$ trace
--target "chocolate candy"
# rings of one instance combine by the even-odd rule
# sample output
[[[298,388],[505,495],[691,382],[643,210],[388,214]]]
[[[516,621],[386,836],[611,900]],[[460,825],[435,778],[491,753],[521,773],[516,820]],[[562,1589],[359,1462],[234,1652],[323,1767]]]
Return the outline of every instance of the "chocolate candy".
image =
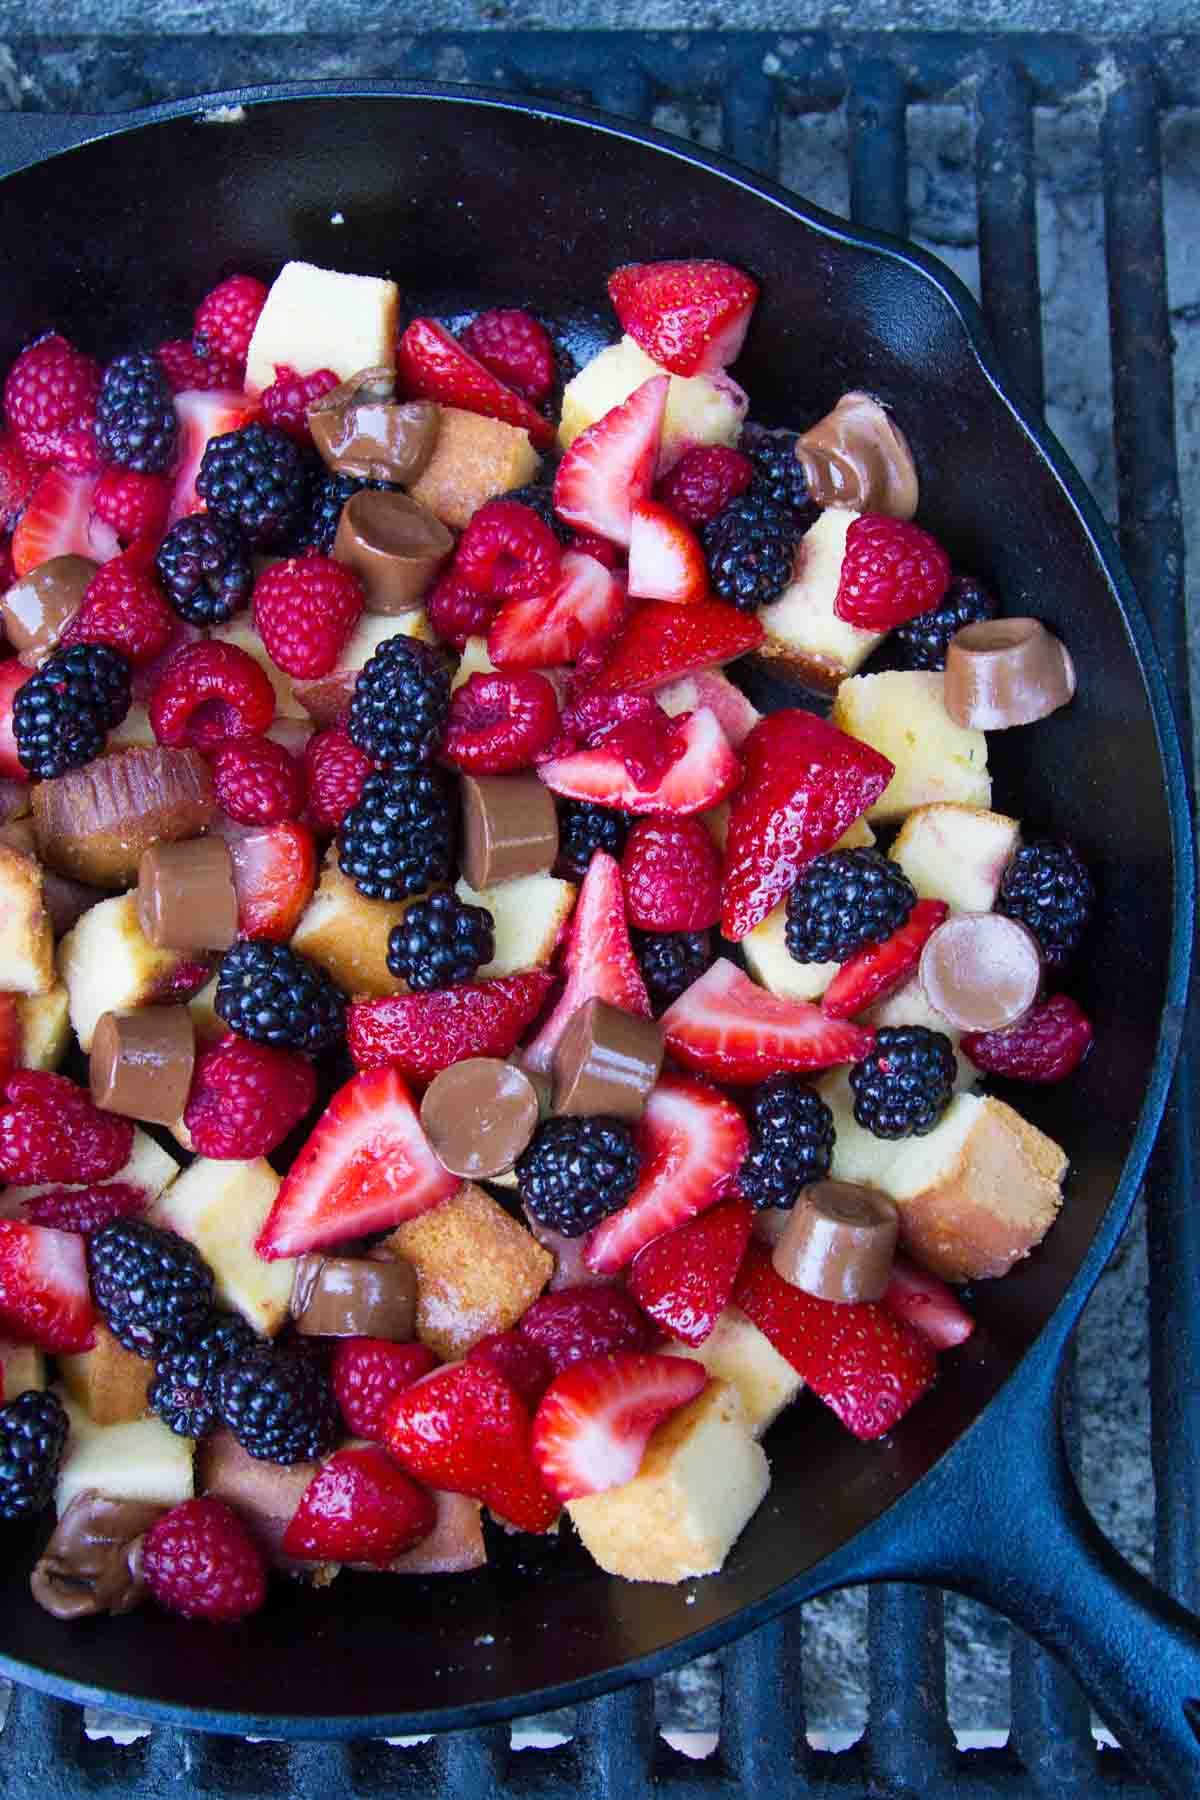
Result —
[[[572,1015],[554,1052],[552,1111],[558,1115],[605,1115],[629,1121],[641,1119],[646,1100],[661,1071],[664,1051],[663,1031],[657,1022],[621,1010],[598,998],[592,998]]]
[[[995,1031],[1016,1023],[1032,1008],[1039,992],[1042,974],[1039,947],[1032,933],[1021,923],[1000,913],[964,913],[951,916],[931,934],[922,951],[918,975],[928,1003],[958,1031]]]
[[[188,1005],[176,1004],[106,1012],[96,1025],[90,1053],[89,1074],[92,1099],[97,1107],[135,1119],[170,1125],[182,1119],[194,1071],[195,1041],[192,1016]]]
[[[961,726],[984,730],[1006,729],[1040,720],[1070,702],[1076,686],[1073,662],[1065,646],[1035,618],[1011,617],[970,624],[956,633],[948,648],[944,678],[944,703],[948,715]]]
[[[332,1257],[311,1251],[300,1257],[295,1270],[290,1308],[298,1333],[324,1337],[368,1336],[398,1342],[412,1340],[415,1327],[417,1283],[415,1268],[404,1259],[370,1260],[352,1257]]]
[[[534,774],[462,777],[463,873],[469,885],[478,892],[519,877],[550,871],[558,855],[558,825],[552,793]]]
[[[316,448],[330,469],[364,480],[376,480],[405,485],[418,478],[430,460],[439,432],[439,408],[430,401],[395,402],[395,370],[384,365],[359,371],[308,408],[307,419]]]
[[[238,929],[238,904],[229,849],[221,838],[213,836],[153,845],[142,853],[138,867],[138,913],[142,932],[153,946],[180,950],[226,950],[236,941]]]
[[[141,1548],[144,1535],[168,1509],[160,1504],[106,1496],[94,1488],[80,1492],[65,1511],[31,1577],[32,1597],[56,1619],[69,1620],[103,1614],[116,1615],[132,1611],[147,1595],[141,1568]]]
[[[63,631],[80,607],[87,588],[99,567],[93,560],[79,555],[68,554],[52,558],[38,565],[8,588],[0,600],[0,626],[23,664],[35,668],[56,645]]]
[[[903,520],[912,519],[918,504],[918,483],[914,460],[906,439],[882,406],[865,392],[852,391],[842,396],[832,411],[797,439],[796,454],[804,469],[810,497],[818,506],[851,508],[860,513],[882,514]]]
[[[900,1225],[897,1209],[890,1197],[874,1189],[840,1181],[820,1181],[802,1189],[771,1256],[775,1270],[787,1283],[823,1300],[844,1303],[878,1300],[887,1288]]]
[[[532,1137],[539,1118],[538,1095],[529,1077],[513,1064],[498,1059],[478,1057],[463,1060],[439,1073],[426,1090],[421,1106],[421,1124],[439,1160],[451,1173],[478,1180],[510,1171]]]
[[[363,581],[365,610],[376,614],[395,615],[415,608],[453,547],[453,536],[435,515],[405,494],[365,489],[351,496],[342,507],[333,549],[334,558],[352,570]]]

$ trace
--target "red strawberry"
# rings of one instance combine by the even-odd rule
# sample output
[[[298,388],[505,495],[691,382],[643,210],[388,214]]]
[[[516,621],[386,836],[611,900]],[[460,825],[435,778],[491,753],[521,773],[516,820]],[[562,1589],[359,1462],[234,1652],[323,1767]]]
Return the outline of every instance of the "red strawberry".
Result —
[[[967,1340],[974,1331],[975,1321],[965,1310],[951,1288],[937,1277],[914,1265],[902,1257],[897,1257],[893,1265],[888,1287],[880,1303],[896,1317],[903,1320],[937,1349],[950,1349]]]
[[[380,1448],[368,1447],[339,1450],[330,1456],[306,1487],[282,1537],[283,1554],[303,1560],[361,1562],[384,1566],[429,1535],[436,1521],[436,1505],[431,1493],[404,1474]]]
[[[546,1488],[561,1502],[625,1485],[636,1477],[652,1432],[666,1417],[696,1398],[708,1383],[708,1373],[698,1361],[668,1355],[620,1353],[579,1363],[555,1378],[538,1408],[533,1424],[532,1453]]]
[[[51,1353],[68,1353],[84,1350],[92,1346],[94,1322],[83,1239],[80,1235],[11,1220],[0,1220],[0,1328]]]
[[[760,620],[722,602],[706,598],[684,608],[664,602],[648,602],[633,614],[592,684],[595,692],[627,691],[649,692],[680,676],[732,661],[760,645],[765,634]]]
[[[0,662],[0,778],[12,781],[28,782],[29,774],[19,760],[13,726],[13,704],[17,691],[33,672],[14,657]]]
[[[248,829],[218,820],[212,827],[225,837],[229,847],[238,902],[239,932],[244,938],[287,942],[314,892],[317,879],[317,851],[311,830],[303,824],[288,821],[265,829]]]
[[[554,506],[559,515],[576,529],[595,533],[627,548],[630,543],[633,507],[650,497],[660,447],[669,383],[667,376],[654,376],[575,438],[559,465],[554,482]]]
[[[339,1340],[332,1356],[331,1377],[338,1403],[348,1428],[354,1435],[371,1440],[381,1439],[385,1412],[395,1394],[439,1366],[434,1352],[420,1342],[400,1343],[374,1338],[356,1337]]]
[[[641,1159],[641,1172],[636,1189],[624,1207],[597,1226],[585,1240],[585,1261],[595,1273],[610,1273],[625,1266],[645,1246],[730,1195],[750,1141],[746,1123],[736,1104],[703,1081],[670,1074],[661,1078],[650,1094],[643,1116],[634,1132]]]
[[[397,1070],[382,1068],[357,1074],[335,1093],[288,1172],[255,1244],[260,1256],[269,1261],[384,1230],[430,1209],[460,1185],[436,1158],[423,1133],[411,1095]]]
[[[50,558],[70,554],[85,556],[102,564],[118,554],[120,546],[115,531],[93,513],[93,501],[99,478],[94,475],[71,475],[54,466],[42,472],[12,537],[11,548],[14,571],[19,578]]]
[[[697,819],[650,819],[640,820],[630,833],[621,863],[628,917],[637,928],[651,931],[694,932],[712,927],[721,914],[721,861],[709,830]]]
[[[434,320],[420,316],[411,322],[397,344],[396,365],[398,379],[409,397],[429,399],[445,405],[495,418],[527,431],[535,448],[545,450],[553,444],[555,433],[552,424],[515,391],[502,382]]]
[[[802,1072],[855,1061],[868,1052],[874,1041],[873,1033],[846,1021],[831,1019],[809,1002],[784,999],[760,987],[726,958],[720,958],[664,1012],[661,1022],[669,1054],[678,1065],[727,1084],[752,1084],[784,1069]]]
[[[757,284],[741,270],[718,260],[701,259],[624,265],[609,278],[608,291],[622,327],[656,363],[682,377],[722,370],[735,360],[742,347],[759,290]]]
[[[594,557],[610,570],[618,569],[621,561],[621,553],[618,547],[598,534],[590,532],[578,532],[573,535],[569,546],[572,550]]]
[[[667,767],[677,759],[672,741],[664,737],[658,742],[659,735],[664,728],[662,710],[650,695],[610,694],[599,695],[584,687],[564,710],[560,719],[560,729],[552,743],[538,760],[549,762],[583,748],[595,748],[620,727],[634,720],[651,721],[656,727],[649,745],[649,760]]]
[[[695,446],[686,451],[657,485],[654,497],[694,528],[710,522],[733,500],[746,491],[754,478],[755,466],[749,457],[736,450],[720,446]]]
[[[740,689],[714,668],[678,678],[656,692],[655,700],[672,717],[707,707],[714,713],[732,747],[738,749],[763,716]]]
[[[730,1198],[648,1244],[633,1261],[628,1276],[631,1291],[644,1312],[673,1337],[694,1346],[706,1341],[730,1299],[751,1233],[752,1215],[748,1203]]]
[[[537,969],[494,979],[463,984],[433,992],[355,1001],[348,1010],[347,1043],[356,1067],[365,1071],[389,1064],[417,1083],[428,1083],[439,1071],[466,1057],[507,1057],[544,1004],[554,979],[548,971]]]
[[[894,765],[873,748],[850,737],[817,716],[797,709],[779,709],[762,720],[741,746],[745,777],[732,803],[726,846],[726,866],[722,932],[729,940],[740,940],[784,898],[801,870],[813,857],[831,847],[883,792],[894,774]]]
[[[501,381],[535,405],[544,403],[553,389],[556,372],[553,344],[544,326],[528,312],[520,309],[494,309],[478,315],[464,331],[461,340],[463,347]]]
[[[834,612],[838,617],[858,627],[883,632],[938,607],[951,581],[950,558],[931,535],[910,522],[870,513],[855,519],[848,530]]]
[[[0,993],[0,1094],[4,1090],[9,1078],[21,1063],[24,1035],[21,1020],[21,1014],[17,996],[10,993]]]
[[[701,544],[690,527],[664,505],[652,500],[644,500],[635,505],[632,514],[628,569],[629,593],[635,597],[677,604],[688,604],[706,597],[709,591],[707,564]]]
[[[385,1420],[385,1446],[398,1463],[418,1479],[440,1490],[467,1494],[480,1500],[519,1530],[546,1532],[557,1518],[558,1506],[544,1488],[530,1453],[530,1422],[527,1408],[515,1390],[496,1370],[480,1363],[463,1362],[437,1371],[398,1394]]]
[[[594,748],[542,763],[538,771],[545,784],[559,794],[641,814],[691,815],[715,805],[737,787],[742,768],[711,710],[703,709],[657,729],[657,736],[673,758],[665,769],[649,770],[633,761],[632,750],[644,756],[645,728],[639,723],[619,728]],[[649,772],[649,781],[638,777]]]
[[[547,1022],[523,1054],[523,1062],[531,1071],[548,1072],[555,1048],[571,1016],[594,996],[626,1011],[648,1017],[651,1010],[642,976],[631,946],[625,918],[624,897],[619,867],[609,854],[597,850],[592,857],[579,892],[562,961],[565,984],[562,994]],[[356,1009],[351,1008],[351,1033]]]
[[[943,900],[918,900],[905,924],[882,943],[867,946],[854,954],[841,966],[820,1001],[820,1008],[827,1016],[840,1019],[852,1018],[902,985],[916,970],[924,944],[949,913],[948,905]]]
[[[516,1329],[491,1334],[478,1341],[467,1353],[466,1361],[485,1364],[500,1373],[518,1393],[531,1409],[535,1408],[553,1377],[555,1371],[543,1350],[530,1338],[522,1336]]]
[[[563,554],[558,575],[547,592],[530,599],[509,599],[502,604],[488,628],[488,654],[498,668],[548,668],[575,659],[588,644],[605,639],[621,622],[627,601],[624,580],[590,556],[569,550]]]
[[[1039,1004],[1022,1020],[1004,1030],[964,1034],[961,1043],[962,1051],[979,1069],[1013,1079],[1041,1083],[1059,1082],[1074,1072],[1090,1049],[1094,1034],[1090,1020],[1074,1000],[1060,993]]]
[[[173,494],[168,519],[169,525],[192,513],[204,510],[204,503],[196,493],[195,482],[208,442],[213,437],[237,430],[258,415],[257,403],[242,392],[228,389],[186,391],[175,395],[175,408],[179,423],[179,447]]]
[[[540,1296],[522,1315],[516,1331],[542,1353],[555,1376],[575,1363],[620,1351],[649,1352],[656,1340],[656,1332],[626,1289],[615,1285],[587,1285],[563,1288]]]

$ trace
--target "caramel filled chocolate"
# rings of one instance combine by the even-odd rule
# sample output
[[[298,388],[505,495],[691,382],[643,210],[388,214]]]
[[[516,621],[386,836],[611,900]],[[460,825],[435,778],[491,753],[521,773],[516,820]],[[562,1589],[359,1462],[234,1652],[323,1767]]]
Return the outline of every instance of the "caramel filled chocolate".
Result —
[[[832,411],[797,439],[796,454],[804,470],[810,498],[820,507],[838,507],[907,520],[914,516],[918,502],[918,483],[913,455],[904,436],[884,408],[867,393],[852,391],[842,396]]]
[[[38,565],[10,586],[0,599],[0,626],[23,664],[35,668],[56,645],[62,633],[81,605],[87,588],[99,567],[93,560],[79,555],[69,554],[52,558]]]
[[[931,934],[922,951],[918,975],[928,1003],[959,1031],[1000,1030],[1019,1021],[1036,1002],[1041,980],[1041,958],[1036,938],[1023,924],[1000,913],[953,914]]]
[[[90,1093],[96,1107],[139,1120],[171,1125],[180,1120],[186,1106],[194,1068],[195,1042],[192,1014],[187,1004],[175,1004],[104,1013],[95,1027],[89,1062]]]
[[[364,480],[386,481],[403,486],[417,479],[430,461],[439,431],[439,407],[428,400],[396,402],[394,369],[383,365],[358,372],[307,408],[307,420],[316,449],[330,469]]]
[[[626,1012],[598,998],[591,998],[570,1019],[554,1052],[552,1111],[558,1115],[606,1115],[633,1122],[641,1118],[647,1098],[661,1071],[664,1049],[662,1028],[656,1021]]]
[[[453,536],[435,515],[405,494],[364,489],[348,498],[341,511],[332,556],[355,573],[363,583],[366,611],[390,616],[415,609],[453,548]]]
[[[478,892],[519,877],[550,871],[558,855],[558,823],[552,793],[533,773],[490,776],[463,775],[461,783],[463,830],[463,873],[469,885]]]
[[[490,1058],[468,1058],[437,1074],[423,1096],[420,1112],[422,1126],[438,1158],[451,1173],[477,1179],[508,1172],[529,1143],[539,1120],[538,1094],[528,1076],[512,1063]]]
[[[297,1331],[305,1335],[328,1337],[368,1336],[398,1342],[412,1340],[415,1328],[417,1281],[414,1266],[399,1257],[378,1260],[350,1257],[332,1257],[310,1251],[297,1260],[290,1306]]]
[[[141,1603],[147,1592],[140,1565],[143,1535],[168,1511],[164,1505],[109,1497],[94,1489],[86,1489],[77,1495],[60,1520],[29,1582],[34,1599],[48,1612],[60,1620],[127,1613]]]
[[[892,1199],[876,1189],[839,1181],[820,1181],[802,1189],[772,1254],[772,1265],[784,1281],[818,1298],[843,1303],[878,1300],[887,1288],[898,1236],[899,1215]]]
[[[154,946],[179,950],[226,950],[237,940],[238,908],[231,856],[223,839],[210,835],[174,843],[157,843],[143,852],[138,865],[138,915],[143,934]]]
[[[948,715],[963,727],[985,730],[1007,729],[1045,718],[1072,700],[1076,685],[1073,661],[1065,646],[1037,620],[1025,616],[986,621],[966,626],[956,633],[948,647],[944,680],[944,702]]]

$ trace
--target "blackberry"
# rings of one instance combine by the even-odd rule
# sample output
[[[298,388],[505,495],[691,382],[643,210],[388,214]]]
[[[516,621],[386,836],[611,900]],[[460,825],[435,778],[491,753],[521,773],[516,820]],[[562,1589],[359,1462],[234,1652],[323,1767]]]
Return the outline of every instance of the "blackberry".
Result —
[[[101,459],[107,463],[148,474],[165,472],[174,460],[178,438],[178,421],[171,388],[158,357],[151,353],[130,353],[117,358],[104,369],[96,407],[96,442]]]
[[[125,1347],[148,1360],[157,1354],[163,1340],[187,1335],[200,1327],[211,1308],[214,1274],[189,1240],[137,1218],[121,1218],[101,1228],[88,1237],[87,1252],[93,1297],[108,1327]]]
[[[385,640],[372,655],[356,679],[347,727],[351,738],[381,769],[412,769],[431,763],[439,750],[445,729],[450,699],[450,684],[447,666],[437,651],[401,634]]]
[[[627,814],[586,801],[560,800],[557,804],[559,835],[557,866],[562,878],[581,882],[596,849],[603,850],[619,860],[623,853],[632,822]]]
[[[800,532],[807,530],[821,510],[810,498],[805,471],[795,454],[798,433],[756,428],[751,432],[744,433],[741,447],[755,465],[755,476],[750,491],[789,511]]]
[[[573,530],[557,514],[554,508],[552,488],[539,484],[530,484],[504,493],[495,497],[508,501],[518,502],[532,509],[554,533],[560,543],[567,546],[573,539]]]
[[[793,1207],[800,1188],[829,1176],[835,1137],[833,1113],[816,1089],[796,1075],[786,1073],[772,1077],[752,1092],[747,1106],[753,1139],[739,1171],[740,1192],[756,1209]]]
[[[254,580],[249,550],[236,526],[210,512],[182,518],[170,529],[155,555],[156,569],[170,605],[184,619],[200,628],[222,624],[250,601]]]
[[[849,1069],[849,1081],[854,1096],[853,1111],[856,1122],[879,1138],[894,1139],[929,1133],[937,1123],[952,1097],[956,1070],[955,1053],[947,1035],[921,1026],[879,1027],[874,1049]]]
[[[215,1012],[237,1034],[258,1043],[315,1054],[339,1042],[344,1037],[346,1000],[342,991],[324,970],[284,945],[262,941],[242,941],[224,953],[218,968]]]
[[[155,1376],[148,1393],[149,1405],[176,1434],[197,1439],[209,1436],[222,1423],[215,1396],[216,1376],[227,1363],[257,1346],[260,1341],[253,1330],[239,1315],[213,1313],[193,1335],[168,1341],[157,1358]]]
[[[640,1157],[628,1127],[613,1118],[567,1116],[547,1119],[538,1129],[529,1145],[514,1166],[521,1201],[541,1224],[568,1237],[580,1236],[621,1207],[633,1192],[640,1170]]]
[[[215,1377],[216,1402],[221,1418],[247,1452],[256,1458],[285,1465],[315,1459],[329,1453],[341,1434],[340,1417],[328,1373],[319,1354],[304,1346],[282,1348],[261,1344],[225,1363]]]
[[[944,669],[950,641],[957,631],[968,625],[989,620],[996,616],[997,604],[993,596],[973,577],[959,575],[953,579],[938,610],[920,615],[894,629],[890,635],[889,646],[898,667],[909,670],[936,672]]]
[[[0,1408],[0,1520],[12,1521],[43,1511],[53,1499],[56,1479],[68,1435],[68,1419],[64,1408],[54,1393],[29,1389]]]
[[[1065,842],[1034,840],[1018,849],[1006,868],[1000,886],[997,909],[1024,924],[1037,938],[1046,967],[1056,969],[1066,964],[1078,948],[1089,919],[1096,894],[1090,874],[1074,848]]]
[[[712,965],[713,955],[710,932],[648,932],[635,929],[630,934],[654,1012],[660,1012],[681,994]]]
[[[875,849],[832,850],[814,858],[800,873],[787,900],[786,946],[792,958],[801,963],[833,961],[843,962],[862,947],[884,941],[906,922],[917,900],[916,892],[901,868]]]
[[[732,501],[704,528],[702,536],[711,582],[718,595],[741,610],[752,611],[778,597],[790,580],[796,543],[802,532],[790,510],[753,490]]]
[[[254,547],[280,545],[297,531],[304,517],[309,488],[307,459],[301,447],[282,432],[255,422],[212,438],[205,448],[195,490],[206,502],[209,511],[237,526]]]
[[[130,665],[124,656],[105,644],[80,644],[53,652],[38,670],[18,688],[13,705],[13,728],[19,761],[33,778],[52,778],[86,764],[103,750],[107,732],[123,720],[130,706]]]
[[[387,965],[392,974],[405,981],[413,991],[427,991],[449,987],[473,979],[479,967],[491,961],[494,955],[494,919],[486,908],[464,904],[452,892],[441,891],[408,907],[401,921],[388,933]]]
[[[358,802],[346,815],[337,833],[339,869],[369,898],[397,901],[453,880],[456,838],[456,810],[448,779],[437,770],[415,769],[372,775],[365,782]]]

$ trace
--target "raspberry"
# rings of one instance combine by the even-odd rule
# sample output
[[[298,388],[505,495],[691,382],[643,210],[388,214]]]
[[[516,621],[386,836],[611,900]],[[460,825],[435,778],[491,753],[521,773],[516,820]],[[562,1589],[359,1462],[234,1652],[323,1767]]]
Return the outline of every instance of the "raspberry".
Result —
[[[497,774],[528,768],[557,735],[558,709],[554,689],[545,677],[532,671],[506,674],[474,674],[452,694],[444,752],[446,759],[471,774]]]
[[[712,521],[726,506],[749,488],[754,476],[754,465],[748,457],[730,448],[701,446],[688,449],[657,486],[654,497],[693,527],[700,527]]]
[[[554,386],[556,367],[553,345],[543,325],[528,312],[520,309],[493,309],[477,316],[461,335],[462,346],[501,381],[536,406],[546,400]]]
[[[491,1334],[475,1343],[466,1355],[467,1362],[482,1363],[495,1369],[520,1394],[533,1412],[554,1376],[550,1361],[540,1346],[514,1329]]]
[[[220,746],[212,758],[214,786],[219,804],[231,819],[245,825],[272,825],[299,817],[304,805],[304,782],[300,766],[282,745],[264,737],[239,740]]]
[[[185,645],[168,663],[149,701],[150,722],[158,742],[172,746],[212,750],[228,739],[260,735],[269,728],[275,713],[275,691],[267,674],[248,653],[231,644],[202,640]]]
[[[209,1158],[247,1160],[271,1154],[312,1107],[316,1098],[316,1080],[311,1064],[300,1054],[231,1035],[200,1053],[184,1120],[198,1153]]]
[[[348,1428],[353,1434],[376,1442],[381,1438],[385,1414],[394,1395],[433,1370],[439,1363],[433,1351],[420,1342],[400,1343],[365,1337],[340,1340],[333,1355],[331,1373],[334,1392]]]
[[[99,467],[94,432],[96,402],[100,385],[100,369],[96,362],[58,334],[48,334],[22,352],[14,362],[4,383],[3,402],[8,424],[26,455],[36,462],[57,461],[72,473],[92,473]]]
[[[129,1159],[133,1143],[133,1122],[95,1108],[88,1093],[67,1078],[51,1073],[20,1070],[11,1075],[4,1090],[8,1104],[0,1110],[0,1179],[10,1184],[103,1182],[122,1168]]]
[[[964,1053],[976,1067],[988,1073],[1028,1082],[1051,1083],[1065,1079],[1078,1068],[1091,1046],[1095,1032],[1087,1016],[1072,998],[1062,993],[1039,1004],[1020,1022],[1003,1030],[964,1034],[960,1044]]]
[[[573,536],[568,547],[574,552],[591,556],[612,572],[619,566],[620,554],[618,547],[609,540],[595,533],[578,533]]]
[[[62,633],[62,646],[84,643],[102,643],[120,652],[134,666],[150,662],[167,648],[175,632],[176,620],[154,580],[119,556],[101,567],[87,586],[82,604]]]
[[[620,1351],[649,1351],[658,1335],[627,1290],[610,1284],[563,1289],[542,1295],[525,1311],[518,1324],[519,1333],[542,1349],[556,1375],[574,1363]]]
[[[703,931],[716,924],[721,914],[722,867],[720,857],[708,829],[696,818],[665,820],[650,818],[639,821],[630,832],[621,865],[628,917],[635,926],[648,931],[683,932]]]
[[[329,674],[363,610],[363,587],[358,577],[342,564],[318,554],[277,563],[263,572],[255,586],[253,600],[254,621],[273,663],[295,678],[311,679]]]
[[[861,628],[882,632],[937,608],[946,592],[951,576],[950,559],[931,535],[911,523],[879,515],[865,515],[855,520],[849,528],[834,611],[839,618]]]
[[[94,492],[93,509],[97,517],[112,526],[121,542],[126,544],[139,539],[158,539],[164,531],[172,492],[171,482],[165,476],[114,467],[104,471]]]
[[[199,356],[219,356],[244,366],[253,332],[267,295],[267,288],[263,283],[247,275],[232,275],[209,292],[196,310],[193,326],[193,348]]]
[[[312,441],[307,419],[307,408],[339,384],[338,376],[326,368],[302,377],[287,365],[275,365],[275,382],[261,393],[260,402],[264,416],[269,424],[286,433],[301,445],[308,446]]]
[[[212,976],[215,962],[215,960],[186,960],[178,964],[164,981],[157,985],[151,998],[154,1003],[166,1003],[170,1001],[182,1001],[190,998],[204,986]]]
[[[344,730],[334,728],[316,733],[308,740],[304,750],[304,769],[308,793],[308,812],[312,823],[319,829],[336,829],[361,796],[362,787],[373,766],[369,757],[356,746]]]
[[[561,569],[562,549],[553,531],[531,507],[501,498],[488,501],[474,513],[460,541],[453,565],[454,574],[466,585],[492,598],[530,599],[549,592]]]
[[[228,1506],[212,1498],[191,1499],[174,1507],[153,1525],[144,1538],[142,1561],[143,1574],[150,1593],[160,1606],[183,1617],[230,1623],[260,1610],[266,1598],[267,1575],[265,1562],[246,1525]]]
[[[145,1189],[126,1182],[108,1182],[73,1188],[65,1187],[45,1190],[22,1203],[21,1217],[29,1223],[60,1230],[86,1234],[99,1229],[115,1219],[144,1213],[150,1203],[151,1195]]]
[[[37,477],[15,435],[0,436],[0,532],[12,529],[31,494]]]
[[[494,600],[468,586],[452,567],[443,572],[426,598],[426,610],[430,625],[439,638],[461,652],[470,636],[485,636],[497,607]]]
[[[237,360],[216,356],[198,356],[190,340],[173,340],[160,345],[156,352],[173,392],[196,391],[240,390],[242,383],[242,366]]]

